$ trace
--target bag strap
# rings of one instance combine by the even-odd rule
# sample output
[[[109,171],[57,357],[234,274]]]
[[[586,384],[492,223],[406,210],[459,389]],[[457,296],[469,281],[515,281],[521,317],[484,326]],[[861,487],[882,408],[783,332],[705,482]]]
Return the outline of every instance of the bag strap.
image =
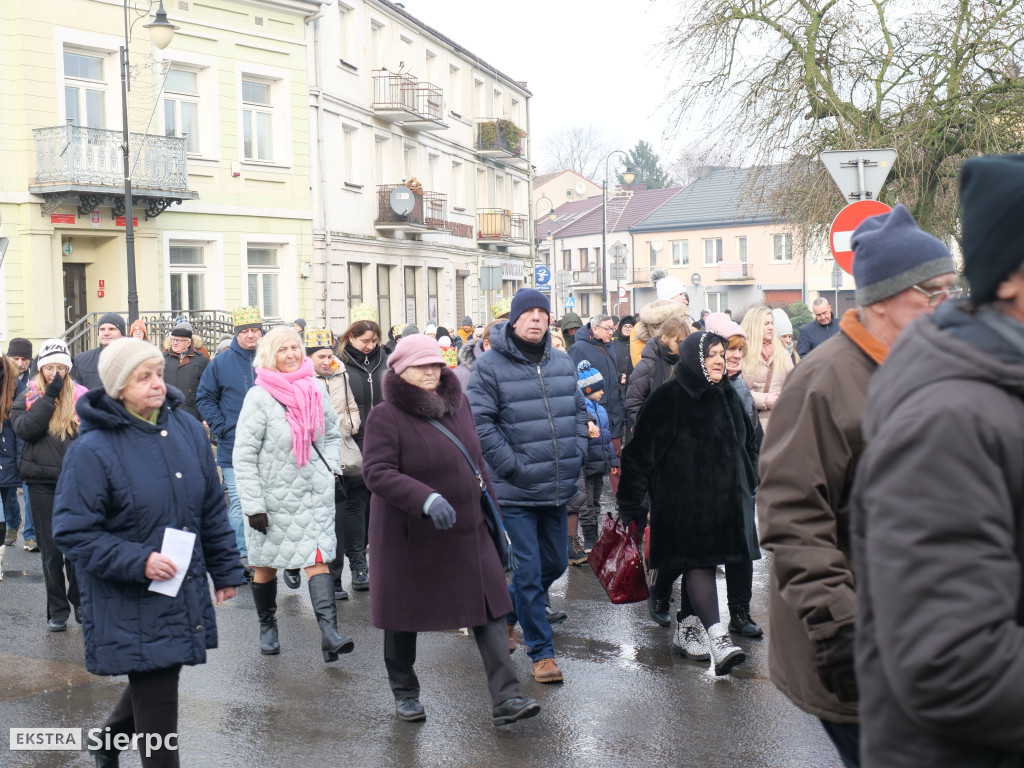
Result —
[[[486,492],[486,484],[477,466],[464,445],[451,431],[436,419],[431,418],[425,420],[448,438],[461,452],[469,464],[473,473],[477,479],[480,485],[481,492]]]
[[[342,476],[330,466],[316,444],[315,439],[311,439],[310,444],[320,459],[331,474],[336,478]],[[276,398],[273,399],[279,403],[286,413],[288,409],[286,405]]]
[[[768,371],[766,379],[764,392],[767,396],[770,392],[770,388],[773,375],[774,360],[768,365]]]

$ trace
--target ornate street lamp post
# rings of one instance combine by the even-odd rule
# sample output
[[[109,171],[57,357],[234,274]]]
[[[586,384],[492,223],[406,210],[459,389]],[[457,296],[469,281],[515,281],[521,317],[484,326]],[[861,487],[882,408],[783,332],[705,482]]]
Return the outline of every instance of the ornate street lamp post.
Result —
[[[621,154],[628,160],[628,154],[621,150],[614,150],[605,157],[605,173],[603,183],[603,189],[601,253],[601,288],[602,292],[601,309],[603,314],[608,314],[607,269],[607,252],[606,243],[609,161],[612,155]],[[622,175],[625,184],[632,184],[636,175],[628,165]]]

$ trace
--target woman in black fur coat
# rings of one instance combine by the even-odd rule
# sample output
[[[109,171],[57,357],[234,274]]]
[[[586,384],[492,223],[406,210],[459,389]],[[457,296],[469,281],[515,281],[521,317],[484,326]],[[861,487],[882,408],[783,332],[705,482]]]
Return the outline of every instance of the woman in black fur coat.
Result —
[[[716,565],[760,558],[753,509],[757,454],[754,434],[741,402],[724,373],[726,340],[710,332],[697,332],[682,343],[672,379],[652,393],[638,414],[634,435],[621,457],[621,480],[617,496],[620,518],[643,525],[645,495],[650,497],[650,568],[683,568],[687,595],[695,613],[679,620],[675,646],[681,653],[701,660],[712,656],[716,674],[724,674],[746,659],[742,650],[730,644],[727,626],[720,619],[715,576]]]

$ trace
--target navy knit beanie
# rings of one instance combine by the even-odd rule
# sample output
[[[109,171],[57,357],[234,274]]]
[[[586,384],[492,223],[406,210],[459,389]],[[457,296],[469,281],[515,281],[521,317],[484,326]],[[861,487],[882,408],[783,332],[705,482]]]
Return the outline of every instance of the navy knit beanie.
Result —
[[[920,229],[907,209],[901,203],[890,212],[865,219],[854,231],[851,240],[854,253],[853,272],[856,284],[856,300],[862,306],[871,305],[902,292],[914,285],[943,274],[956,272],[952,258],[946,246],[936,238]]]
[[[518,291],[512,299],[509,319],[509,323],[513,325],[522,313],[534,308],[540,308],[550,315],[550,304],[545,294],[535,289],[523,288]]]
[[[992,155],[968,159],[961,168],[960,189],[961,219],[963,230],[964,273],[971,287],[970,302],[976,306],[995,301],[998,286],[1024,264],[1024,229],[1021,225],[1021,206],[1024,202],[1024,155],[1004,156]]]

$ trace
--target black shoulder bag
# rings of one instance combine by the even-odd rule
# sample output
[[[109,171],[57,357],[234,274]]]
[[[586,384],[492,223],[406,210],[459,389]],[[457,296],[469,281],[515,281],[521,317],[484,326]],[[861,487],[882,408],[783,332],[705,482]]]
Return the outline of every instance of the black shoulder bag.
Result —
[[[447,437],[460,451],[468,462],[473,473],[478,481],[481,492],[481,509],[497,551],[501,563],[506,572],[516,570],[517,564],[512,543],[504,526],[499,507],[490,495],[482,475],[462,442],[447,428],[434,418],[425,420]]]

